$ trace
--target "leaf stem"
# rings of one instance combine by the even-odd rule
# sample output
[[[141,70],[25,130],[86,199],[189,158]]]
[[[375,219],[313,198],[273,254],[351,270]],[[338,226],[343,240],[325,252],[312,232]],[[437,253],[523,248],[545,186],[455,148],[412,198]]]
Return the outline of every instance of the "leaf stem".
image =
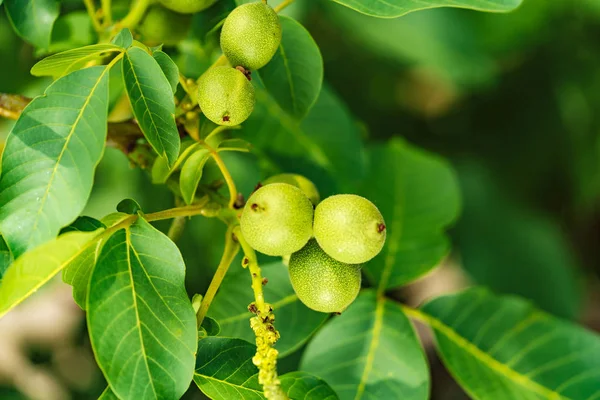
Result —
[[[102,27],[98,18],[93,0],[84,0],[84,3],[89,16],[91,20],[95,30],[99,33],[103,32],[102,31]]]
[[[240,247],[239,243],[234,240],[233,232],[235,225],[230,225],[226,233],[225,242],[225,246],[221,260],[208,288],[206,293],[202,300],[201,305],[197,313],[197,325],[200,327],[205,316],[228,270],[236,255],[238,254]]]
[[[105,26],[109,26],[112,25],[112,15],[111,4],[111,0],[101,0],[101,6],[103,14],[104,17],[103,22]]]
[[[204,143],[204,145],[210,152],[212,157],[216,163],[220,170],[226,182],[230,194],[229,207],[231,209],[233,209],[237,199],[237,190],[233,179],[230,173],[222,159],[216,150],[209,146],[208,144]]]
[[[292,4],[295,0],[284,0],[279,4],[272,9],[277,13],[279,13],[288,6]]]
[[[128,28],[132,29],[140,22],[144,15],[152,0],[137,0],[133,5],[129,12],[119,23],[120,28]]]
[[[188,206],[178,207],[144,215],[145,219],[150,222],[155,221],[180,217],[188,217],[198,215],[202,215],[213,216],[214,210],[208,210],[204,207],[209,203],[209,197],[205,196],[198,203]]]

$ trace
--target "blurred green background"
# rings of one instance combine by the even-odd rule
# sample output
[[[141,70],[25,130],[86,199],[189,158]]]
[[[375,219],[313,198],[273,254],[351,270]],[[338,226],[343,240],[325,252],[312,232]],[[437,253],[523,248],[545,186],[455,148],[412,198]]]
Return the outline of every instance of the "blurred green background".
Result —
[[[456,9],[437,9],[418,12],[396,19],[380,19],[364,16],[329,1],[299,0],[285,12],[299,19],[313,35],[323,54],[327,92],[319,101],[335,103],[337,114],[311,115],[311,124],[319,124],[318,135],[337,135],[352,130],[368,144],[399,136],[411,143],[447,158],[456,168],[463,196],[463,214],[452,231],[454,250],[447,263],[459,270],[460,280],[489,286],[497,292],[521,294],[553,314],[575,320],[600,331],[600,16],[600,3],[596,0],[525,0],[523,6],[511,14],[488,14]],[[94,191],[85,213],[99,218],[107,214],[125,197],[133,197],[148,211],[172,207],[173,199],[165,188],[153,185],[145,172],[132,168],[124,155],[109,148],[97,172]],[[222,251],[223,224],[198,218],[189,223],[180,245],[188,267],[188,293],[204,293]],[[4,14],[0,12],[0,92],[40,95],[50,81],[29,76],[29,69],[41,55],[15,35]],[[214,37],[204,35],[219,14],[195,18],[188,40],[168,49],[188,76],[197,76],[212,62],[216,51]],[[50,52],[93,42],[95,38],[80,1],[63,1],[61,17],[55,26]],[[248,195],[267,170],[255,156],[233,154],[225,159],[244,194]],[[101,375],[92,367],[85,385],[74,385],[58,371],[55,376],[74,399],[95,398],[104,387]],[[433,399],[466,399],[432,355]],[[317,181],[320,190],[327,195],[342,189],[352,190],[352,163],[337,176],[341,183]],[[52,369],[57,361],[46,349],[33,349],[30,355],[35,364]],[[11,383],[2,381],[0,368],[0,399],[22,398]],[[358,144],[333,139],[325,147],[325,152],[340,152]],[[282,370],[293,369],[298,361],[298,352],[281,361]],[[75,346],[88,349],[83,319]],[[0,120],[0,144],[11,129],[12,121]],[[410,301],[413,290],[398,291],[397,298]],[[191,390],[188,398],[200,398],[197,390]],[[456,284],[451,281],[443,283],[451,290]]]

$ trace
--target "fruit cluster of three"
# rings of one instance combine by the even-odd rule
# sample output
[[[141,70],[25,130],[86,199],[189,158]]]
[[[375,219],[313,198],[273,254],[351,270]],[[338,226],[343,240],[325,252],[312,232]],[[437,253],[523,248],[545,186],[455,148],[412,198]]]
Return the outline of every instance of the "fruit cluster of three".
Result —
[[[289,256],[289,274],[292,285],[300,300],[311,309],[322,312],[341,312],[352,303],[358,294],[361,283],[361,265],[379,254],[385,242],[386,230],[382,215],[374,204],[361,196],[346,194],[331,196],[319,203],[319,195],[313,183],[300,175],[284,174],[271,178],[250,196],[242,213],[240,224],[245,239],[256,251],[273,256]]]

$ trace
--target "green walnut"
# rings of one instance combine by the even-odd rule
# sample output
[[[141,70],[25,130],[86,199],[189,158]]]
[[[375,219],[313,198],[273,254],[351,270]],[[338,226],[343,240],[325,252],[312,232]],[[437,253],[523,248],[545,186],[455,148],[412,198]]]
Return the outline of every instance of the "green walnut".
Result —
[[[198,103],[202,111],[206,117],[216,124],[230,126],[239,125],[249,117],[253,110],[255,102],[255,93],[254,88],[243,73],[234,68],[224,66],[211,68],[202,75],[198,82]]]
[[[174,45],[186,38],[191,22],[191,16],[177,13],[155,4],[155,6],[150,7],[137,29],[141,36],[144,43],[150,46],[154,46],[163,43],[166,45]]]
[[[289,262],[289,274],[292,285],[298,297],[307,307],[320,312],[333,313],[339,313],[346,309],[355,299],[360,291],[361,283],[361,265],[355,264],[348,264],[337,261],[325,253],[314,239],[311,239],[305,247],[291,256]]]
[[[315,206],[320,202],[320,196],[318,190],[312,181],[301,175],[288,173],[281,174],[275,175],[267,179],[263,183],[263,185],[266,185],[274,183],[286,183],[294,186],[298,188],[304,192],[304,193]]]
[[[308,241],[312,235],[313,205],[301,190],[291,185],[283,183],[274,183],[260,188],[249,197],[241,216],[240,225],[243,236],[250,246],[261,253],[273,256],[282,256],[291,254],[301,249]]]
[[[361,264],[370,260],[380,252],[385,242],[386,230],[384,219],[376,206],[366,198],[360,196],[348,194],[332,196],[322,201],[315,209],[314,226],[314,235],[320,246],[328,255],[341,262],[355,264]]]
[[[179,13],[186,14],[195,13],[206,9],[212,5],[217,1],[215,0],[158,0],[164,7]]]
[[[221,49],[233,66],[241,66],[248,70],[255,70],[261,68],[269,62],[277,50],[281,42],[282,30],[278,15],[270,6],[261,2],[243,4],[233,10],[226,19],[222,28],[220,39]]]

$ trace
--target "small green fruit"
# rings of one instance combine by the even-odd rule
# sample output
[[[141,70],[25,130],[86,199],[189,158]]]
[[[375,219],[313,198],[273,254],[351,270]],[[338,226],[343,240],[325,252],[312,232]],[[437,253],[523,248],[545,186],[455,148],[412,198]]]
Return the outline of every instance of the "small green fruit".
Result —
[[[340,262],[360,264],[368,261],[377,255],[381,250],[385,242],[386,234],[386,228],[383,217],[375,205],[368,200],[360,196],[348,194],[332,196],[322,201],[315,210],[314,227],[314,235],[320,246],[329,255]]]
[[[278,15],[270,6],[261,2],[243,4],[233,10],[226,19],[221,31],[220,42],[223,52],[233,66],[241,66],[249,70],[255,70],[261,68],[269,62],[277,50],[281,42],[282,30]]]
[[[137,29],[141,36],[144,43],[150,46],[154,46],[163,43],[166,45],[174,45],[186,38],[191,22],[191,16],[177,13],[155,4],[148,10]]]
[[[292,285],[299,299],[308,307],[317,311],[330,313],[343,311],[354,301],[360,291],[361,283],[361,265],[353,264],[346,264],[338,261],[327,255],[319,246],[315,240],[311,239],[305,247],[291,256],[289,263],[289,274]]]
[[[274,183],[286,183],[294,186],[298,188],[304,192],[304,193],[315,206],[320,202],[320,196],[318,190],[312,181],[301,175],[288,173],[284,173],[282,174],[274,175],[263,182],[263,185],[266,185]]]
[[[163,6],[172,10],[176,12],[186,14],[195,13],[206,9],[215,3],[218,0],[158,0]]]
[[[250,196],[242,213],[240,225],[243,236],[250,246],[262,253],[273,256],[281,256],[293,253],[301,249],[308,241],[312,235],[313,207],[310,201],[301,190],[291,185],[283,183],[274,183],[260,188]]]
[[[216,124],[231,126],[238,125],[245,121],[253,111],[255,100],[255,95],[254,88],[243,73],[236,69],[224,66],[211,68],[202,75],[198,83],[198,103],[205,116]]]

